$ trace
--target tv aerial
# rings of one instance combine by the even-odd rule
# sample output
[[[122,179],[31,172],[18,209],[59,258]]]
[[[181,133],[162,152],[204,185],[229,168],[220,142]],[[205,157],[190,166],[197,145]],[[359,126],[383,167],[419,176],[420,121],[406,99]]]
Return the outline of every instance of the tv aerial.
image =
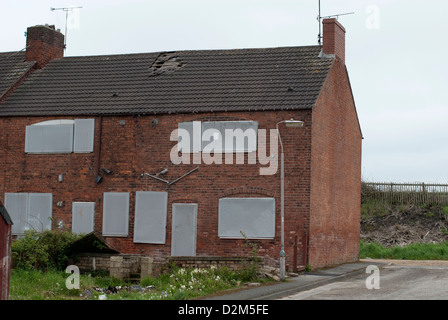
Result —
[[[68,16],[69,12],[70,12],[76,9],[80,9],[83,7],[81,6],[77,7],[66,7],[58,8],[50,7],[51,12],[52,11],[55,11],[60,10],[65,12],[66,14],[65,30],[64,45],[64,49],[66,48],[67,36],[67,28]]]
[[[319,23],[319,29],[318,40],[318,44],[321,45],[322,41],[322,22],[321,24],[322,19],[333,18],[339,19],[339,16],[350,15],[355,13],[356,12],[343,13],[326,16],[321,16],[321,0],[318,0],[319,13],[317,19]]]

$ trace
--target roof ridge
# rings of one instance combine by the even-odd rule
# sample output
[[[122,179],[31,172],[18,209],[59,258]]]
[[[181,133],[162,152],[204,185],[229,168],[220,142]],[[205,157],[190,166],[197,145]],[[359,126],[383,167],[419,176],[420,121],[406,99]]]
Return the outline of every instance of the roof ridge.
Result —
[[[191,53],[214,52],[232,52],[255,51],[267,50],[296,49],[320,49],[323,47],[320,45],[309,45],[305,46],[283,46],[273,47],[235,48],[206,49],[190,49],[168,50],[156,51],[142,52],[122,53],[100,54],[89,55],[71,56],[66,56],[61,59],[76,58],[91,58],[114,57],[127,56],[150,55],[158,55],[166,53]]]
[[[326,78],[334,59],[322,59],[318,57],[321,50],[321,45],[280,47],[167,51],[147,53],[135,53],[89,56],[75,56],[55,59],[44,68],[32,74],[0,107],[0,116],[72,115],[78,113],[87,114],[120,114],[182,112],[204,112],[256,110],[311,108]],[[152,69],[161,65],[163,61],[169,64],[157,72]],[[169,59],[160,56],[168,52]]]

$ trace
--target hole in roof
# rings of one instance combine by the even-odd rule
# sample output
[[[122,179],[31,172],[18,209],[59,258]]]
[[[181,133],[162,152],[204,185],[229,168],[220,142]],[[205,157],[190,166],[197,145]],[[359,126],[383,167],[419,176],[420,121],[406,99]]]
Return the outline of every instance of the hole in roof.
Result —
[[[158,56],[149,69],[150,73],[151,76],[158,75],[167,72],[173,72],[185,65],[184,64],[175,54],[176,53],[172,52],[170,53],[162,53]]]

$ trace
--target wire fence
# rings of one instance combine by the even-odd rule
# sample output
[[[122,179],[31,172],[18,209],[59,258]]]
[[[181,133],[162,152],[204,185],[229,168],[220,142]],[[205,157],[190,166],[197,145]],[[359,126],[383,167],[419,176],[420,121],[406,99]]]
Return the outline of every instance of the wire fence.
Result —
[[[376,200],[386,201],[393,204],[405,204],[409,203],[418,204],[448,205],[448,184],[437,184],[415,183],[396,183],[374,182],[362,182],[362,197],[363,201]]]

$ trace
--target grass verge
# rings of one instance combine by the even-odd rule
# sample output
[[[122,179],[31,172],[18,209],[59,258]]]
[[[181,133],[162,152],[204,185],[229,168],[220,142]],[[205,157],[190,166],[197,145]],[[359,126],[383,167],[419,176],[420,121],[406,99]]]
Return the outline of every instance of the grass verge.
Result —
[[[402,247],[397,246],[391,247],[385,247],[376,243],[365,243],[361,240],[360,253],[360,258],[363,259],[367,258],[378,259],[384,259],[427,260],[448,260],[448,242],[436,244],[423,244],[417,243]]]

